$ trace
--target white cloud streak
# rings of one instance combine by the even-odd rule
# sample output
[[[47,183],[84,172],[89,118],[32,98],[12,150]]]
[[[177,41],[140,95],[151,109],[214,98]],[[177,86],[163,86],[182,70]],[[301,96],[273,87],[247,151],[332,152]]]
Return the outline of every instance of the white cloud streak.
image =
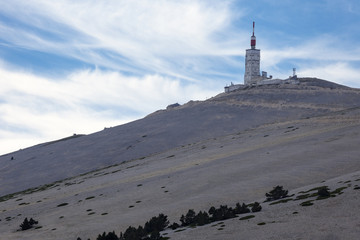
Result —
[[[286,69],[281,69],[277,66],[284,63],[291,64],[298,69],[298,74],[303,77],[312,76],[354,87],[360,88],[360,69],[357,67],[360,62],[360,47],[356,46],[350,48],[346,45],[344,45],[344,40],[334,36],[323,35],[301,43],[298,46],[286,47],[282,49],[274,49],[266,47],[262,52],[262,68],[273,71],[269,74],[274,73],[279,77],[287,77],[292,72],[290,67],[286,72]],[[266,46],[271,46],[268,42]]]
[[[118,0],[102,1],[76,1],[62,0],[56,1],[34,0],[24,1],[1,1],[0,13],[13,19],[9,22],[0,22],[0,34],[10,47],[21,48],[66,56],[113,70],[78,70],[60,79],[54,75],[55,80],[12,68],[5,64],[0,67],[1,100],[0,109],[2,128],[0,134],[0,153],[25,147],[29,145],[62,137],[76,133],[88,133],[99,130],[106,126],[118,125],[141,117],[175,102],[185,103],[190,100],[203,99],[213,96],[222,90],[222,84],[217,84],[212,80],[200,85],[200,75],[207,71],[218,74],[216,69],[211,69],[212,61],[204,60],[209,56],[224,58],[224,52],[230,55],[235,48],[234,41],[226,33],[231,23],[230,1],[167,1],[163,0],[153,1],[140,0],[136,1]],[[225,50],[216,39],[217,34],[223,34],[222,42],[228,46]],[[132,72],[134,76],[126,76],[117,70]]]
[[[351,66],[345,62],[337,62],[333,64],[326,64],[311,66],[307,65],[303,67],[299,73],[303,76],[316,77],[323,79],[332,81],[348,86],[352,86],[360,88],[360,70]]]
[[[234,1],[198,0],[169,1],[165,0],[110,0],[106,1],[88,0],[77,1],[63,0],[52,1],[44,0],[0,0],[0,15],[8,17],[10,21],[0,21],[0,37],[9,48],[21,48],[43,52],[79,60],[94,66],[94,70],[77,70],[64,76],[41,77],[5,63],[0,64],[0,124],[0,154],[44,141],[52,140],[76,133],[89,133],[136,119],[175,102],[184,103],[190,100],[202,99],[213,96],[222,91],[222,86],[231,81],[242,82],[243,60],[234,57],[242,57],[249,46],[251,29],[243,29],[233,25],[245,16],[245,8],[240,8],[241,0],[235,11],[232,5]],[[278,66],[286,62],[295,63],[298,68],[298,74],[304,76],[315,76],[344,84],[360,87],[357,77],[360,73],[356,66],[360,60],[360,48],[355,46],[348,48],[339,37],[325,34],[297,41],[296,45],[284,44],[283,49],[274,49],[272,43],[262,39],[262,69],[277,77],[288,77],[288,73]]]
[[[199,65],[196,72],[182,72],[178,71],[179,66],[193,56],[215,56],[224,57],[224,53],[231,54],[239,50],[232,39],[236,35],[234,31],[227,32],[231,26],[232,14],[229,8],[230,1],[192,1],[188,0],[178,1],[168,1],[164,0],[152,1],[143,0],[135,1],[120,1],[116,0],[104,1],[75,1],[63,0],[55,1],[35,0],[25,1],[14,0],[10,2],[5,2],[2,7],[3,11],[10,15],[17,16],[17,20],[25,24],[31,23],[32,30],[14,29],[4,26],[0,27],[0,32],[7,36],[8,42],[13,42],[22,47],[69,56],[100,66],[123,70],[123,65],[118,64],[120,58],[125,58],[128,64],[151,72],[159,72],[189,80],[196,81],[196,76],[210,69],[209,66],[192,61],[194,65]],[[113,53],[114,58],[110,59],[101,55],[104,50]],[[60,36],[64,41],[51,39],[48,35]],[[40,38],[37,29],[45,32]],[[167,59],[172,58],[172,65]],[[221,41],[217,36],[221,34]],[[238,38],[242,38],[239,32]]]
[[[42,140],[51,140],[75,133],[89,133],[100,130],[100,128],[118,125],[144,116],[160,108],[164,108],[169,104],[177,102],[184,103],[192,99],[203,99],[215,95],[218,91],[203,89],[200,85],[192,84],[182,84],[179,80],[155,75],[146,75],[140,78],[121,75],[117,72],[94,70],[95,71],[85,70],[74,73],[59,81],[55,81],[26,73],[13,72],[0,68],[0,96],[4,96],[0,100],[0,121],[2,125],[2,131],[0,131],[0,151],[4,153],[8,151],[25,147],[29,143],[35,144]],[[14,139],[15,134],[17,145]]]
[[[280,49],[265,48],[263,52],[264,57],[268,59],[272,59],[274,63],[280,62],[286,59],[305,59],[312,60],[335,61],[360,61],[360,47],[357,46],[349,47],[343,43],[344,41],[333,36],[324,35],[326,36],[320,36],[309,40],[309,41],[300,43],[298,46],[287,47]],[[267,45],[270,46],[269,42]]]

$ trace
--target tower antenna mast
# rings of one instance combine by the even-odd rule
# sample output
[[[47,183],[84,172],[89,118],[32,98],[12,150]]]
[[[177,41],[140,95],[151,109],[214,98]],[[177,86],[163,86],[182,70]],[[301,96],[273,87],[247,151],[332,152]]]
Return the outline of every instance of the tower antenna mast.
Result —
[[[255,22],[253,20],[253,35],[251,36],[254,36],[254,34]]]
[[[251,44],[251,49],[255,49],[256,47],[256,38],[254,32],[255,27],[255,23],[253,20],[253,35],[251,37],[251,42],[250,46]]]

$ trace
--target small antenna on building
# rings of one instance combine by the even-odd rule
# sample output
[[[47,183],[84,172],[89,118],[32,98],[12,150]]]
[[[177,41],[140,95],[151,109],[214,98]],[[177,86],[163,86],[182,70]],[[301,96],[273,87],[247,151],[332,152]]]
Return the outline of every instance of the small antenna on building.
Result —
[[[254,34],[255,22],[253,20],[253,35],[251,36],[254,36]]]
[[[293,77],[297,76],[296,75],[296,68],[293,68]]]

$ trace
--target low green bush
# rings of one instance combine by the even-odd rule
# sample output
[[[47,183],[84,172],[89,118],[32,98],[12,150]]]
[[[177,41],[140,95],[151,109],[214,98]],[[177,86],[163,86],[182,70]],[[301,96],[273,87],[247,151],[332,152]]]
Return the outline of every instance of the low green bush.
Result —
[[[244,217],[243,217],[238,220],[246,220],[256,217],[253,215],[249,215]]]

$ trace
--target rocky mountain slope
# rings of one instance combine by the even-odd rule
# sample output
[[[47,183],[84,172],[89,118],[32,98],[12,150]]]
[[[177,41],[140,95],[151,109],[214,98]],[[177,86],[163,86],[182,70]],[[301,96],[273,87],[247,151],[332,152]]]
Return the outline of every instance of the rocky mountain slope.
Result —
[[[263,201],[265,193],[277,185],[282,185],[287,189],[298,192],[315,184],[321,185],[324,180],[334,187],[339,180],[329,180],[333,178],[344,178],[342,182],[351,181],[353,185],[358,178],[360,169],[359,158],[360,130],[360,91],[317,79],[301,79],[301,85],[287,85],[254,87],[225,94],[200,102],[190,102],[182,106],[157,112],[137,121],[85,136],[76,136],[54,142],[41,144],[28,149],[1,156],[1,187],[2,195],[44,184],[49,184],[32,190],[2,197],[0,204],[0,230],[7,239],[74,239],[78,237],[95,239],[98,234],[104,231],[124,231],[129,225],[138,226],[159,213],[167,214],[170,220],[179,222],[180,216],[190,209],[207,211],[212,206],[233,205],[237,202]],[[237,222],[225,222],[229,229],[208,235],[204,234],[216,228],[205,227],[181,233],[167,232],[171,239],[190,239],[235,239],[231,229],[238,229]],[[41,228],[27,231],[16,231],[25,216],[38,219]],[[324,232],[314,236],[326,238],[326,229],[331,227],[333,240],[349,230],[332,222],[322,228]],[[264,205],[264,218],[258,220],[267,222],[278,221],[276,214],[279,210]],[[341,201],[326,201],[328,208],[347,205],[346,197],[342,196]],[[319,218],[327,219],[330,215],[314,205],[313,211],[319,211]],[[349,190],[347,195],[354,199],[359,199],[359,192]],[[283,205],[300,213],[298,204],[294,201],[293,205]],[[298,224],[310,223],[310,219],[304,217]],[[300,239],[308,239],[306,235],[296,231]],[[282,220],[291,225],[293,219]],[[290,234],[283,239],[293,239]],[[253,233],[257,226],[250,226]],[[349,223],[350,229],[355,226]],[[257,239],[271,239],[265,237]]]
[[[221,94],[206,101],[190,102],[184,105],[171,109],[159,111],[137,121],[111,128],[89,135],[77,135],[57,141],[42,144],[5,155],[0,156],[1,195],[23,190],[66,178],[111,165],[152,155],[176,147],[203,140],[243,131],[266,124],[318,116],[359,106],[360,98],[360,91],[342,86],[322,80],[301,78],[301,85],[261,86],[225,94]]]

